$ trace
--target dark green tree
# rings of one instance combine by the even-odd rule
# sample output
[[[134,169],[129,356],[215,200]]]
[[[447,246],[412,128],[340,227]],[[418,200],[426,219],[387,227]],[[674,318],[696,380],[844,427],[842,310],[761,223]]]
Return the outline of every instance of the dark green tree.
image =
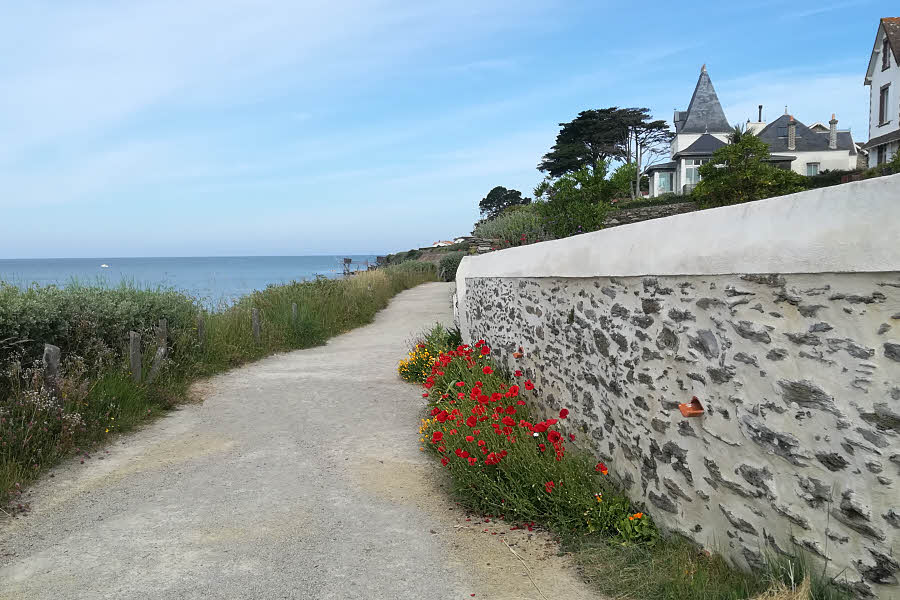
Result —
[[[729,205],[797,192],[806,189],[807,183],[805,177],[791,170],[777,168],[769,162],[769,146],[752,133],[742,132],[737,142],[725,146],[715,151],[710,161],[700,167],[701,180],[694,189],[692,195],[702,207],[709,207]]]
[[[502,186],[497,186],[490,191],[479,203],[479,208],[482,215],[487,219],[491,219],[497,216],[505,209],[512,206],[522,205],[526,205],[531,202],[531,198],[523,197],[520,191],[513,189],[508,189]]]

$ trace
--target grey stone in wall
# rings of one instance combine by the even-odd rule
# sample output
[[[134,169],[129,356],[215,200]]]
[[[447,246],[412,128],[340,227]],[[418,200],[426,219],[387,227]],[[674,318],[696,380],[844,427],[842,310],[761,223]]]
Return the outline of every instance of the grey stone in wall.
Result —
[[[900,315],[900,275],[847,273],[811,275],[764,274],[573,279],[467,278],[466,304],[471,337],[486,339],[508,367],[524,369],[537,386],[548,417],[564,406],[572,411],[570,419],[597,445],[594,449],[662,526],[678,531],[746,566],[759,566],[764,545],[787,554],[798,546],[819,557],[828,556],[827,569],[857,595],[899,598],[897,554],[900,541],[900,341],[892,335]],[[684,420],[676,406],[696,395],[707,409],[702,417]],[[520,344],[526,348],[524,359],[511,356]]]

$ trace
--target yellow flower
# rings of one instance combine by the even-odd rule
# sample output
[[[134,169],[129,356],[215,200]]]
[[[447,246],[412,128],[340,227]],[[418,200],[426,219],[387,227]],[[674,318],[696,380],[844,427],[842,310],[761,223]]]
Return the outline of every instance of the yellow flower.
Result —
[[[107,433],[109,433],[109,429],[108,428],[104,431]]]

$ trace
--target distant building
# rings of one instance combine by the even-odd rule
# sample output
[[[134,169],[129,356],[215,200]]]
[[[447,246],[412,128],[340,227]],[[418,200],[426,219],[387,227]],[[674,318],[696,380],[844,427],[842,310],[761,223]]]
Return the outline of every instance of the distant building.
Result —
[[[716,150],[726,145],[734,127],[729,124],[704,64],[687,110],[674,112],[675,136],[671,145],[671,161],[648,167],[645,172],[650,181],[650,196],[672,192],[680,194],[689,193],[701,179],[699,167],[708,162]],[[852,169],[856,167],[858,152],[849,130],[837,130],[837,120],[833,115],[828,127],[818,123],[809,128],[787,113],[769,125],[762,120],[762,105],[757,122],[746,121],[746,129],[757,135],[770,146],[770,162],[782,168],[789,168],[803,175],[814,175],[826,169]]]
[[[432,244],[432,247],[441,247],[453,245],[455,243],[452,241],[437,241]]]
[[[890,161],[895,154],[900,151],[900,17],[881,18],[863,84],[870,87],[870,107],[869,140],[866,145],[869,155],[869,165],[874,166]]]

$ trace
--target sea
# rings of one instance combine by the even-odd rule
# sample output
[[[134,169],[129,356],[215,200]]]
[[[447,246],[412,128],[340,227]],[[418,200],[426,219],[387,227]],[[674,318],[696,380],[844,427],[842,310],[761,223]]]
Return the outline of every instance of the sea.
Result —
[[[280,284],[313,279],[317,276],[332,278],[342,277],[344,269],[344,258],[351,258],[351,271],[366,270],[368,265],[375,263],[375,255],[316,255],[310,256],[175,257],[116,258],[0,259],[0,280],[21,287],[33,285],[56,285],[63,286],[76,281],[80,284],[116,286],[124,282],[144,288],[158,288],[175,289],[209,304],[229,303],[240,297],[273,284]]]

